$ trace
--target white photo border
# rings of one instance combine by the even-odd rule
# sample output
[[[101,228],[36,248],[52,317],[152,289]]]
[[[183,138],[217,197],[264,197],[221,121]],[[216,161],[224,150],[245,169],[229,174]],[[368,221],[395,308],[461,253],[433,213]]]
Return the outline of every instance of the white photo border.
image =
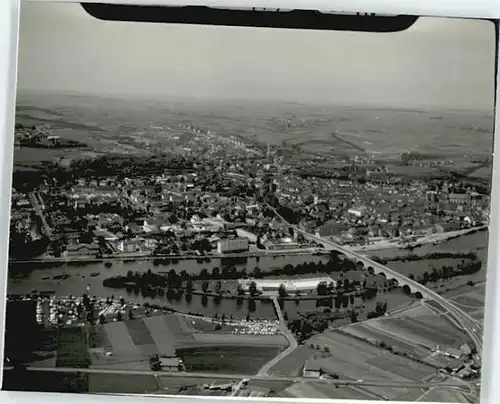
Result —
[[[120,4],[186,6],[191,5],[227,8],[305,9],[311,10],[347,12],[361,12],[396,15],[400,14],[437,17],[474,18],[500,20],[500,1],[494,0],[233,0],[171,0],[167,1],[153,0],[110,0],[101,2]],[[0,227],[2,231],[0,237],[0,261],[6,270],[8,263],[8,234],[10,215],[14,130],[20,6],[20,0],[0,0],[0,104],[0,182]],[[496,341],[500,344],[500,293],[495,292],[500,289],[500,278],[496,270],[500,257],[500,159],[494,159],[490,223],[484,337],[484,344],[487,354],[483,352],[482,383],[480,404],[495,404],[500,402],[500,349],[494,349]],[[37,393],[0,391],[0,402],[7,404],[27,404],[35,400],[41,402],[63,404],[70,398],[67,394]],[[111,404],[134,404],[139,398],[144,401],[144,396],[102,395],[72,394],[71,399],[76,404],[95,404],[105,402]],[[5,304],[7,274],[5,270],[5,275],[0,277],[0,289],[4,295],[0,299],[0,367],[3,363]],[[278,402],[300,402],[357,403],[378,403],[378,401],[295,399],[266,398],[265,401]],[[199,403],[223,399],[219,397],[196,397],[162,396],[163,400],[168,398],[171,403]],[[495,135],[499,129],[500,109],[495,109]],[[230,398],[223,401],[234,402],[244,400],[250,402],[262,402],[262,400],[239,398]],[[86,0],[29,0],[31,1],[70,2],[93,2]],[[494,141],[493,155],[500,156],[500,142]],[[499,100],[500,88],[496,88],[496,99]],[[500,60],[498,51],[495,63],[499,66]],[[496,29],[495,34],[498,45],[499,35]]]

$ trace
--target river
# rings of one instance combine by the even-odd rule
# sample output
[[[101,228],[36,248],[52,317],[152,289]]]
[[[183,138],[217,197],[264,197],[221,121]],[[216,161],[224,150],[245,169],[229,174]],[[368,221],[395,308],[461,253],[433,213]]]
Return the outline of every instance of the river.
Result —
[[[255,308],[247,301],[243,301],[240,305],[234,300],[224,299],[217,305],[213,298],[203,299],[198,295],[193,295],[191,300],[187,301],[185,297],[178,299],[165,297],[145,298],[139,293],[131,291],[110,289],[102,285],[103,279],[119,274],[125,275],[129,270],[142,272],[150,269],[154,272],[166,272],[174,268],[178,273],[184,269],[191,274],[197,274],[205,267],[209,272],[215,267],[221,268],[228,263],[218,258],[212,258],[210,262],[200,263],[195,260],[182,260],[175,264],[165,265],[154,265],[152,261],[138,260],[134,262],[127,262],[115,261],[110,268],[106,268],[103,262],[77,266],[65,264],[56,264],[52,266],[33,264],[29,267],[23,264],[26,270],[23,277],[8,277],[8,294],[25,294],[30,293],[34,290],[54,290],[58,296],[77,295],[84,293],[89,286],[91,295],[106,297],[112,295],[116,297],[123,296],[126,300],[140,303],[149,302],[167,306],[174,309],[185,312],[200,313],[210,316],[216,313],[244,317],[249,312],[253,318],[276,318],[272,304],[255,301]],[[412,251],[392,249],[367,252],[366,256],[377,256],[384,257],[403,256],[411,253],[419,255],[435,252],[476,252],[483,263],[483,268],[480,272],[483,279],[486,269],[488,232],[479,232],[458,238],[439,245],[427,245],[417,248]],[[240,269],[246,268],[249,272],[257,266],[264,270],[283,266],[287,264],[296,265],[300,263],[325,261],[326,257],[307,255],[295,255],[291,256],[264,256],[259,259],[253,258],[247,258],[234,265]],[[315,301],[304,301],[299,304],[301,311],[314,308]],[[287,302],[285,309],[291,314],[299,309],[294,302]],[[69,273],[70,278],[66,280],[53,280],[53,276]],[[92,278],[91,273],[99,273]],[[8,269],[15,268],[15,264]],[[421,261],[424,266],[426,261]]]
[[[245,317],[250,310],[252,317],[259,318],[275,318],[275,312],[272,304],[255,301],[255,311],[246,300],[239,306],[235,300],[224,299],[217,305],[212,297],[203,302],[200,295],[193,295],[191,301],[186,301],[185,297],[178,299],[164,297],[148,298],[132,291],[111,289],[102,285],[103,279],[120,274],[124,275],[129,271],[146,272],[149,268],[153,272],[167,272],[174,268],[178,273],[184,269],[191,274],[197,274],[205,267],[210,273],[214,267],[221,268],[228,264],[227,259],[213,258],[208,262],[200,263],[195,260],[180,260],[176,263],[155,265],[151,260],[121,261],[114,261],[111,267],[107,268],[103,262],[80,265],[71,265],[58,263],[53,266],[36,264],[22,264],[23,270],[23,277],[8,277],[8,294],[27,294],[33,291],[54,290],[58,296],[79,295],[85,292],[88,286],[91,295],[106,297],[113,295],[117,297],[122,295],[126,300],[141,303],[148,302],[167,306],[171,308],[185,312],[200,313],[210,316],[216,313]],[[258,259],[254,257],[242,259],[238,262],[230,262],[238,268],[251,271],[257,266],[263,269],[269,269],[282,267],[288,264],[295,265],[302,263],[326,261],[325,257],[309,255],[293,255],[291,256],[265,256]],[[63,280],[54,280],[53,277],[62,274],[69,274],[70,278]],[[9,275],[13,272],[20,264],[10,264]],[[92,277],[93,272],[100,274]]]

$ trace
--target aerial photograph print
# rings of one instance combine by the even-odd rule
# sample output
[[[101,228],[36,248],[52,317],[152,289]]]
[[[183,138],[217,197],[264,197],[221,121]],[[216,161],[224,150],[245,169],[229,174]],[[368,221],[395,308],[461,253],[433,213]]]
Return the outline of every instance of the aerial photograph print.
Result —
[[[480,393],[493,149],[495,32],[492,22],[422,17],[405,31],[393,33],[348,32],[105,21],[92,17],[77,3],[24,2],[21,11],[6,311],[3,389],[13,391],[237,397],[477,403]]]

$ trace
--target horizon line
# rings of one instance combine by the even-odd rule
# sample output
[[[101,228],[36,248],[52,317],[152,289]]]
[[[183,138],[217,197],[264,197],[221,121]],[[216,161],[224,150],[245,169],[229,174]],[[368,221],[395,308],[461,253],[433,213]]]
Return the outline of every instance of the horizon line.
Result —
[[[295,104],[299,106],[320,106],[324,107],[329,106],[343,108],[358,108],[404,110],[414,110],[414,112],[433,112],[437,111],[448,112],[479,112],[489,114],[493,119],[495,116],[495,105],[490,108],[474,108],[454,107],[442,105],[399,105],[367,103],[341,103],[333,101],[299,101],[291,99],[268,98],[246,97],[228,97],[206,96],[183,95],[171,94],[159,94],[97,93],[72,90],[22,89],[18,87],[16,96],[23,95],[53,95],[94,98],[121,100],[159,101],[163,97],[169,98],[162,101],[169,102],[182,101],[182,100],[227,102],[270,103]]]

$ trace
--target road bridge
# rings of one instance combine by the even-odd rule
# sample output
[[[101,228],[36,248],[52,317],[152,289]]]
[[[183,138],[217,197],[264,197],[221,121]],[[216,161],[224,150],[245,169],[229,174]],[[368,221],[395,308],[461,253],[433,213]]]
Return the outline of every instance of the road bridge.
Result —
[[[409,278],[382,264],[376,262],[363,255],[343,246],[337,244],[329,240],[314,235],[286,221],[276,210],[272,208],[276,215],[291,228],[303,235],[306,239],[314,241],[322,245],[328,249],[337,251],[352,259],[362,263],[364,268],[372,267],[375,273],[382,273],[389,279],[393,279],[397,281],[399,286],[408,285],[413,293],[420,292],[424,298],[431,299],[439,303],[469,336],[475,346],[478,353],[480,354],[482,350],[483,327],[477,324],[477,321],[464,311],[437,293],[416,281]]]

